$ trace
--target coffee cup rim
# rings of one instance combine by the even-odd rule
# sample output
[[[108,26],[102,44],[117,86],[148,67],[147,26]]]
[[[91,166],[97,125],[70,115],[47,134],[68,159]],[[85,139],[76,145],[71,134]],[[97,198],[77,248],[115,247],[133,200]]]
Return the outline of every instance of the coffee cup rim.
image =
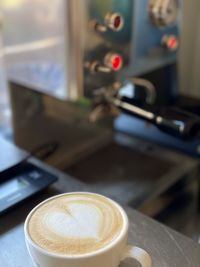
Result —
[[[127,235],[129,223],[127,215],[123,208],[115,201],[103,195],[96,193],[80,191],[75,192],[63,193],[49,198],[43,201],[36,206],[31,210],[26,218],[24,225],[24,230],[26,242],[30,243],[32,246],[46,256],[61,259],[67,259],[71,260],[76,259],[82,259],[100,255],[110,250]],[[109,244],[104,247],[93,252],[83,254],[73,255],[63,255],[52,252],[50,252],[44,249],[35,243],[30,236],[28,232],[28,224],[30,219],[32,215],[35,211],[37,209],[44,204],[49,201],[66,195],[76,195],[74,194],[79,194],[94,195],[98,196],[103,197],[113,204],[113,205],[117,207],[121,214],[124,222],[124,225],[118,237],[113,241]]]

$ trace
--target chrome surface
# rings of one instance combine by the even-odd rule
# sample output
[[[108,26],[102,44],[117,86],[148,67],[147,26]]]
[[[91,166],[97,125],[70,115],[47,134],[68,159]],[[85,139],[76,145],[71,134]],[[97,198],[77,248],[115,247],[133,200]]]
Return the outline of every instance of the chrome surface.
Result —
[[[52,95],[65,100],[77,101],[84,97],[92,99],[96,89],[109,86],[116,81],[143,74],[175,62],[177,56],[176,52],[168,51],[162,47],[162,38],[166,35],[179,36],[179,30],[181,7],[177,1],[121,0],[67,0],[52,1],[50,5],[48,0],[34,2],[30,0],[25,0],[12,8],[4,3],[1,8],[6,15],[6,25],[16,24],[16,33],[8,43],[9,35],[5,35],[7,60],[9,68],[9,78],[17,83],[44,93]],[[104,58],[108,53],[115,53],[121,55],[124,63],[123,68],[116,72],[106,69]],[[173,14],[173,19],[165,19],[165,28],[160,28],[157,24],[152,22],[152,14],[159,19],[168,13]],[[94,62],[98,62],[98,71],[91,71],[90,67]],[[26,25],[31,25],[31,35],[28,34]],[[6,34],[10,29],[6,27]],[[21,30],[27,33],[22,35]],[[23,27],[19,28],[22,23]]]
[[[124,102],[119,99],[115,98],[111,99],[110,98],[111,103],[112,103],[116,106],[125,110],[131,112],[136,115],[138,115],[138,116],[148,120],[152,120],[156,117],[155,116],[153,113],[146,111],[141,108],[135,106],[131,104]]]
[[[68,76],[67,79],[68,84],[66,90],[68,90],[68,99],[72,100],[76,100],[84,94],[83,75],[84,62],[83,61],[83,45],[84,31],[86,26],[85,19],[85,12],[84,2],[80,0],[71,0],[65,1],[66,11],[67,9],[66,24],[66,28],[68,31],[68,35],[65,36],[66,39],[65,42],[67,50],[66,61],[66,71]]]
[[[155,102],[156,98],[156,89],[153,83],[145,79],[139,78],[131,78],[129,79],[134,85],[135,86],[143,87],[145,89],[146,93],[146,103],[151,104],[153,104]]]
[[[155,25],[159,27],[163,27],[170,26],[176,23],[178,14],[178,8],[179,0],[150,0],[149,6],[149,10],[152,21]]]
[[[116,12],[112,13],[111,12],[107,14],[106,13],[105,21],[105,25],[106,25],[112,30],[117,31],[121,31],[124,26],[124,19],[121,15],[121,14]]]

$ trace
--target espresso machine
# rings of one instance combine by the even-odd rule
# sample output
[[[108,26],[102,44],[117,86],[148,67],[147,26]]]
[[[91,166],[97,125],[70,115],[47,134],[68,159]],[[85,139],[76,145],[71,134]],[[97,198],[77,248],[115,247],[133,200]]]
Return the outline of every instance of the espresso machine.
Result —
[[[4,37],[8,44],[6,52],[8,75],[10,82],[16,144],[25,145],[21,132],[27,132],[26,128],[20,128],[19,121],[31,121],[31,118],[24,118],[25,114],[40,114],[41,109],[55,117],[54,107],[58,111],[66,108],[71,115],[60,115],[69,119],[77,115],[78,106],[84,107],[84,112],[78,111],[79,115],[86,112],[90,122],[96,122],[100,120],[118,116],[122,110],[122,115],[112,122],[113,127],[120,131],[146,138],[151,141],[160,143],[196,156],[199,156],[199,140],[194,138],[199,127],[199,117],[195,115],[189,102],[179,100],[179,79],[177,62],[181,40],[181,30],[183,11],[183,0],[143,0],[139,1],[125,0],[111,0],[107,1],[93,0],[82,1],[78,0],[69,1],[55,0],[49,6],[48,1],[36,1],[27,0],[20,2],[16,7],[2,6],[3,11],[6,15],[5,25],[16,25],[16,31],[13,38]],[[33,104],[28,107],[25,102],[28,100]],[[27,30],[27,25],[31,30],[31,35]],[[19,36],[22,43],[18,42]]]
[[[152,125],[153,134],[162,143],[168,133],[170,141],[166,145],[173,144],[177,137],[182,140],[195,135],[199,124],[199,117],[176,107],[179,93],[177,60],[181,37],[181,22],[183,10],[183,3],[179,0],[151,0],[133,1],[129,0],[91,1],[68,1],[54,0],[50,6],[47,1],[37,1],[25,0],[12,7],[2,3],[2,12],[5,16],[5,24],[8,28],[4,37],[6,47],[5,51],[6,55],[8,77],[10,81],[12,107],[14,116],[15,136],[20,136],[20,131],[27,131],[19,127],[19,121],[25,121],[24,114],[36,114],[42,110],[49,110],[46,112],[54,113],[47,103],[54,102],[56,106],[73,109],[68,117],[72,118],[77,106],[91,107],[88,110],[89,121],[93,122],[118,116],[121,110],[128,115],[125,127],[121,127],[121,115],[114,123],[116,129],[143,136],[144,130],[139,126],[130,126],[137,122]],[[9,25],[16,25],[16,32],[9,38]],[[34,106],[26,107],[26,97]],[[195,143],[195,154],[198,150],[198,144]],[[159,128],[155,135],[154,125]],[[23,87],[25,91],[19,90],[15,87]],[[135,129],[140,129],[141,133],[134,132]],[[16,142],[20,144],[22,142],[16,137]],[[61,20],[56,20],[58,15]],[[31,29],[31,34],[26,29]],[[188,147],[183,143],[182,147]],[[140,119],[135,121],[134,117]],[[151,133],[151,126],[148,131]],[[28,93],[26,89],[31,89]]]

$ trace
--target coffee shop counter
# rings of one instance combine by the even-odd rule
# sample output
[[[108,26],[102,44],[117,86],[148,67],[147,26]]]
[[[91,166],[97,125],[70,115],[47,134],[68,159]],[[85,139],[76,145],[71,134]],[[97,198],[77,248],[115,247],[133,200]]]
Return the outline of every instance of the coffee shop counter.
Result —
[[[200,246],[191,240],[143,215],[128,207],[125,207],[130,221],[129,243],[143,248],[149,252],[153,261],[153,267],[200,267]],[[54,173],[59,177],[59,181],[57,182],[47,190],[43,192],[10,211],[6,214],[2,215],[0,219],[0,267],[30,267],[34,266],[29,256],[25,245],[23,229],[24,220],[32,208],[40,202],[47,198],[64,192],[79,191],[90,191],[95,192],[94,186],[91,188],[83,183],[47,166],[42,164],[42,167]],[[134,266],[133,260],[128,260],[119,266],[121,267],[128,267]],[[35,164],[40,165],[41,163],[32,158]]]

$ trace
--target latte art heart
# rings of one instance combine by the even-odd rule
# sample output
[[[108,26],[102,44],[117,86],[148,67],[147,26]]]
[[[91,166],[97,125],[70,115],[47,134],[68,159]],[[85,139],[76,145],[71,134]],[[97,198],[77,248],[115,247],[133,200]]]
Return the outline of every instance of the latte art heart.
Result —
[[[101,249],[113,241],[120,233],[123,227],[123,222],[122,215],[112,202],[101,196],[85,194],[71,194],[63,196],[50,200],[39,207],[33,214],[30,219],[28,228],[31,239],[37,244],[48,251],[64,255],[77,255],[92,252]]]
[[[56,234],[62,237],[66,237],[74,239],[90,238],[99,239],[100,224],[101,220],[101,215],[98,210],[94,207],[83,204],[69,204],[68,208],[69,212],[62,212],[58,211],[47,214],[43,222],[49,229]]]

